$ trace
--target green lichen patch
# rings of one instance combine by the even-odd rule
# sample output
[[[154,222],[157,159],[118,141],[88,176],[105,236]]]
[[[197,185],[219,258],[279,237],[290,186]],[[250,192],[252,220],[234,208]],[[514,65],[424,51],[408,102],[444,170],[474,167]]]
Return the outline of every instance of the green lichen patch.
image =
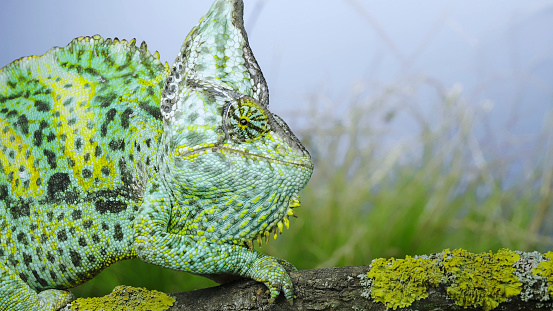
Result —
[[[549,260],[541,262],[538,266],[533,269],[532,272],[536,275],[542,276],[542,277],[546,278],[548,285],[548,291],[549,295],[553,297],[553,252],[549,252],[545,254],[542,256]]]
[[[77,298],[71,305],[71,310],[87,310],[91,311],[108,310],[121,311],[125,310],[144,311],[159,311],[166,310],[174,304],[175,300],[164,293],[153,290],[148,290],[144,288],[139,288],[127,286],[117,286],[110,294],[102,297],[84,298]]]
[[[520,293],[522,284],[514,274],[514,270],[513,264],[520,259],[519,255],[513,251],[505,249],[501,249],[495,254],[491,251],[487,253],[475,254],[462,249],[457,249],[452,251],[445,249],[444,256],[443,267],[448,280],[447,294],[454,300],[456,304],[465,307],[481,307],[485,310],[492,310],[507,299]]]
[[[368,278],[372,279],[371,286],[372,284],[371,296],[374,300],[385,304],[387,308],[391,308],[395,309],[410,306],[414,301],[428,297],[428,292],[427,288],[430,286],[437,286],[440,282],[441,276],[441,272],[437,265],[435,260],[425,259],[416,259],[408,256],[404,259],[396,259],[392,258],[387,260],[382,258],[375,259],[371,264],[372,268],[367,274]]]

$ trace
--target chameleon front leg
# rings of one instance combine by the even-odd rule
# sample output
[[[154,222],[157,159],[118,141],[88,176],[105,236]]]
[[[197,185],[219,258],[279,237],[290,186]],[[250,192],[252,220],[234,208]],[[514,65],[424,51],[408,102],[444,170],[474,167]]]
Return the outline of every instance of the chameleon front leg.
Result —
[[[0,263],[0,310],[20,311],[35,310],[57,310],[66,305],[74,299],[73,295],[70,291],[51,289],[45,290],[38,293],[27,284],[11,269]]]
[[[293,286],[286,269],[291,270],[295,269],[292,265],[280,259],[262,254],[237,244],[221,243],[199,239],[184,235],[169,233],[167,230],[171,215],[172,202],[167,199],[169,197],[161,185],[150,187],[134,222],[134,247],[138,257],[146,262],[172,269],[190,272],[196,274],[209,274],[230,273],[253,279],[263,283],[269,288],[272,302],[282,290],[287,299],[291,300],[293,296]]]

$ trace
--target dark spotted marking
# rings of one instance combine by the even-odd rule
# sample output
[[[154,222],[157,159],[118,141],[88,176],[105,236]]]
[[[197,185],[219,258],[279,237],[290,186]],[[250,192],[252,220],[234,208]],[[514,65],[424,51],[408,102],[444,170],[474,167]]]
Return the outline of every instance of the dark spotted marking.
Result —
[[[78,201],[79,197],[79,195],[77,192],[73,191],[67,191],[65,194],[65,201],[70,204],[74,204]]]
[[[83,143],[82,138],[78,137],[80,138],[76,138],[75,141],[75,149],[80,150],[83,145]]]
[[[110,149],[114,151],[119,150],[124,151],[125,149],[125,143],[123,139],[120,139],[116,140],[112,140],[108,145]]]
[[[27,237],[24,232],[19,232],[17,235],[17,240],[20,244],[27,245],[28,245],[28,241]]]
[[[42,233],[40,237],[40,243],[44,244],[48,243],[49,239],[49,237],[46,233]]]
[[[47,260],[51,263],[54,263],[55,262],[55,258],[52,253],[48,251],[46,255]]]
[[[23,272],[19,273],[19,278],[25,282],[29,281],[28,280],[28,275]]]
[[[89,168],[84,168],[82,171],[82,177],[86,179],[90,178],[91,176],[92,178],[92,173]]]
[[[73,210],[72,215],[72,219],[74,220],[78,220],[82,218],[82,211],[78,209],[74,209],[76,210]]]
[[[66,107],[71,105],[74,99],[73,97],[70,97],[66,99],[63,103],[64,107],[65,105]]]
[[[50,133],[47,137],[47,141],[50,142],[52,142],[56,138],[54,133]]]
[[[100,146],[97,146],[96,145],[95,150],[94,154],[96,158],[100,157],[102,153],[101,147]]]
[[[110,169],[108,167],[104,166],[101,169],[101,173],[106,176],[109,176],[110,174]]]
[[[25,264],[25,265],[29,265],[33,261],[32,256],[26,253],[23,253],[23,260]]]
[[[105,121],[102,124],[100,130],[102,138],[103,136],[104,138],[107,134],[109,123],[113,121],[117,111],[115,110],[117,109],[112,108],[107,112]]]
[[[81,257],[79,253],[73,250],[70,250],[70,257],[74,267],[80,267],[81,265]]]
[[[87,220],[83,222],[83,228],[88,229],[92,227],[93,223],[93,221],[91,220]]]
[[[0,185],[0,200],[5,201],[8,197],[9,193],[8,192],[8,188],[5,184],[1,184],[3,185]]]
[[[159,105],[158,107],[152,106],[150,106],[148,102],[141,102],[139,105],[139,107],[154,118],[161,121],[162,120],[161,111],[159,108]]]
[[[100,74],[96,69],[89,67],[88,67],[84,69],[85,72],[91,75],[96,76],[100,76]],[[91,86],[87,83],[83,86],[87,88]]]
[[[104,96],[101,95],[96,97],[96,101],[100,101],[102,102],[100,106],[104,108],[106,108],[110,106],[116,101],[118,97],[117,93],[113,92],[114,93],[110,93]]]
[[[49,103],[40,100],[36,100],[34,103],[35,108],[40,112],[46,112],[51,110]]]
[[[127,207],[126,203],[119,201],[110,201],[98,200],[94,202],[96,210],[101,214],[104,214],[108,212],[113,213],[119,213],[125,210]]]
[[[93,234],[92,237],[93,242],[97,244],[100,242],[100,239],[98,235],[97,234]]]
[[[17,219],[21,217],[29,217],[30,215],[30,205],[28,202],[20,201],[16,202],[8,201],[7,204],[6,204],[9,210],[12,217],[12,218]]]
[[[40,277],[36,270],[32,270],[33,275],[37,281],[40,285],[46,287],[48,284],[48,282],[44,279]]]
[[[7,114],[7,117],[10,118],[17,116],[17,114],[18,114],[16,110],[9,110]]]
[[[120,224],[115,224],[114,229],[114,236],[115,240],[120,241],[122,241],[124,236],[123,237],[123,232]]]
[[[57,276],[54,271],[51,270],[49,271],[51,279],[55,281],[56,279],[57,281]]]
[[[19,116],[17,121],[16,124],[16,128],[18,125],[20,130],[24,135],[28,135],[29,131],[29,123],[27,118],[26,115],[23,114]]]
[[[80,238],[79,236],[78,243],[81,247],[83,247],[87,246],[87,243],[85,238],[81,236]]]
[[[46,149],[44,149],[43,152],[47,159],[47,161],[51,169],[57,169],[56,154],[50,150]]]
[[[41,145],[43,141],[43,132],[42,134],[43,129],[41,128],[40,128],[34,132],[33,135],[33,144],[38,147],[41,146]]]
[[[68,237],[66,232],[65,229],[60,229],[57,234],[57,236],[58,240],[64,242],[62,241],[67,241]]]
[[[51,176],[47,184],[47,190],[48,196],[50,200],[56,200],[56,194],[61,193],[65,193],[68,189],[70,182],[69,175],[66,173],[62,173],[58,172]]]
[[[121,113],[121,125],[124,129],[128,129],[130,125],[130,116],[133,114],[133,110],[131,108],[127,108],[126,110]]]

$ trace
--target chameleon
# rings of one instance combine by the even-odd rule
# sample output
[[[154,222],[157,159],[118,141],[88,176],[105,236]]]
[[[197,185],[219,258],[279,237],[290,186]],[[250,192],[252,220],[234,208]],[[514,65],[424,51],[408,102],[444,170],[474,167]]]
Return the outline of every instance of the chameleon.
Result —
[[[229,275],[254,279],[267,285],[272,303],[281,293],[292,302],[294,290],[289,275],[294,265],[254,250],[253,243],[282,233],[299,202],[298,192],[309,182],[314,166],[309,153],[282,119],[268,110],[269,93],[267,84],[250,48],[243,24],[243,0],[216,0],[206,14],[187,36],[172,67],[160,61],[158,51],[152,54],[144,43],[136,47],[136,40],[104,39],[98,35],[76,38],[64,48],[55,47],[42,56],[24,57],[0,69],[0,310],[56,310],[74,299],[69,289],[90,279],[114,262],[134,258],[159,266],[206,276]]]

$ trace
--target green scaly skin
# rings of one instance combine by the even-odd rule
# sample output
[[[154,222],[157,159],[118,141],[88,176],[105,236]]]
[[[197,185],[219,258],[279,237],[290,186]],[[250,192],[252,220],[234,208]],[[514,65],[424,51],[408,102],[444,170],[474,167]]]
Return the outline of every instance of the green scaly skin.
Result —
[[[242,0],[217,0],[186,39],[172,69],[160,62],[157,52],[152,56],[144,43],[138,49],[133,41],[105,40],[98,36],[77,38],[64,48],[54,48],[43,56],[22,58],[0,70],[0,310],[54,310],[68,303],[73,297],[67,289],[89,280],[115,261],[137,257],[147,262],[173,269],[205,275],[227,273],[251,278],[267,284],[273,301],[282,291],[287,299],[293,298],[293,287],[286,269],[294,269],[288,262],[253,251],[252,241],[278,233],[286,226],[293,207],[299,204],[297,194],[309,180],[313,167],[309,154],[283,121],[268,110],[268,88],[248,44],[242,18]]]

